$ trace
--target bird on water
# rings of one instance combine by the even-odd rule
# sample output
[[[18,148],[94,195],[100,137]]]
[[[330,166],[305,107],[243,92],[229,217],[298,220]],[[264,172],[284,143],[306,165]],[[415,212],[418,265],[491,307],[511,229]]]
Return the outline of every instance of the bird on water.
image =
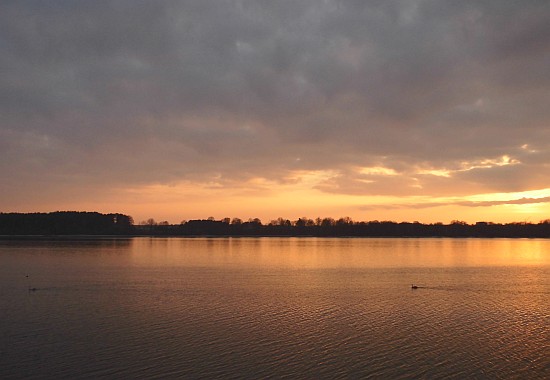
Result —
[[[33,287],[31,289],[30,283],[28,283],[28,290],[29,292],[33,292],[37,290],[37,288]],[[27,280],[29,277],[29,275],[26,275]]]

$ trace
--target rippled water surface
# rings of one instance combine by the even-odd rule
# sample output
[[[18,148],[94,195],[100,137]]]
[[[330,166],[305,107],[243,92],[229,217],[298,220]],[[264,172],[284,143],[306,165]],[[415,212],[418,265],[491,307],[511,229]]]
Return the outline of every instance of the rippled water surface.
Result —
[[[0,379],[195,378],[431,378],[550,379],[550,240],[466,239],[365,239],[259,238],[177,239],[136,238],[118,239],[0,241]],[[411,290],[411,283],[421,286]]]

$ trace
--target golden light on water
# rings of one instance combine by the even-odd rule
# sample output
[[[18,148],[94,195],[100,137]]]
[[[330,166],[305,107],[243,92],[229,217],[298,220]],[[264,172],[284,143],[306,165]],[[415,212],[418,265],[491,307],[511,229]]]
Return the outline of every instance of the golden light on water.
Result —
[[[132,265],[162,267],[166,266],[217,267],[248,267],[293,269],[346,268],[391,268],[395,267],[408,268],[414,267],[423,268],[544,266],[550,264],[550,258],[546,253],[549,243],[544,239],[431,239],[421,238],[417,240],[410,238],[399,239],[291,238],[176,238],[158,239],[140,238],[132,240],[131,246],[132,256]],[[154,255],[143,255],[149,250],[159,253]]]
[[[200,234],[309,233],[441,233],[446,235],[487,234],[548,237],[548,224],[530,225],[550,218],[550,75],[549,64],[550,1],[411,1],[115,1],[0,1],[0,214],[78,211],[131,215],[137,228],[127,228],[128,217],[107,214],[104,227],[77,226],[75,213],[53,213],[51,222],[26,224],[27,216],[1,216],[9,233],[16,223],[25,234],[39,225],[48,233],[58,233],[64,217],[74,233]],[[9,308],[0,325],[0,336],[12,341],[2,353],[2,375],[7,378],[72,378],[116,375],[121,378],[339,378],[548,378],[548,299],[550,238],[489,238],[215,238],[149,237],[125,238],[45,239],[5,239],[0,249],[0,304]],[[208,222],[173,226],[193,219],[279,222],[279,227],[231,226]],[[353,220],[456,224],[452,226],[350,226],[347,217]],[[333,218],[334,228],[287,227],[288,222],[303,218]],[[23,273],[32,273],[39,291],[23,295]],[[490,223],[515,223],[523,225],[489,227]],[[411,282],[430,285],[412,290]]]

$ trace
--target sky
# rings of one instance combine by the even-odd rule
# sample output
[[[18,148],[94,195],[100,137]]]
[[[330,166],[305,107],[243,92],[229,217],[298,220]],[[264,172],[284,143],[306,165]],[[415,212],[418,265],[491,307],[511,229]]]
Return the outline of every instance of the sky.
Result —
[[[0,212],[48,212],[60,210],[119,212],[131,215],[136,222],[151,218],[172,223],[201,218],[259,218],[265,223],[277,218],[349,217],[358,221],[380,220],[434,222],[466,221],[537,222],[550,218],[550,2],[493,0],[465,1],[405,0],[401,1],[319,0],[283,1],[208,0],[174,1],[50,1],[2,0],[0,8]]]

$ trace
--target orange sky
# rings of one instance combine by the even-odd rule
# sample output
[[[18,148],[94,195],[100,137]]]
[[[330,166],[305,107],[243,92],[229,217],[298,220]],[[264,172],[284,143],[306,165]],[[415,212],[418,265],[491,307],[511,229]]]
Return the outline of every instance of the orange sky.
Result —
[[[329,194],[299,183],[286,185],[266,184],[252,190],[251,186],[240,189],[207,188],[184,184],[166,186],[156,185],[133,189],[123,189],[99,200],[79,201],[72,203],[62,202],[56,207],[40,210],[40,206],[30,206],[28,211],[52,211],[64,207],[71,210],[97,210],[105,212],[121,212],[133,216],[136,223],[152,218],[158,222],[167,220],[171,223],[179,223],[184,220],[213,218],[217,219],[238,217],[245,220],[256,217],[267,223],[279,217],[295,220],[301,217],[331,217],[336,218],[348,216],[356,221],[383,220],[430,223],[439,222],[448,223],[454,220],[459,220],[474,223],[478,221],[507,222],[537,222],[547,219],[550,214],[550,204],[546,195],[550,193],[550,189],[517,193],[497,193],[460,197],[430,197],[418,196],[404,197],[348,195]]]

